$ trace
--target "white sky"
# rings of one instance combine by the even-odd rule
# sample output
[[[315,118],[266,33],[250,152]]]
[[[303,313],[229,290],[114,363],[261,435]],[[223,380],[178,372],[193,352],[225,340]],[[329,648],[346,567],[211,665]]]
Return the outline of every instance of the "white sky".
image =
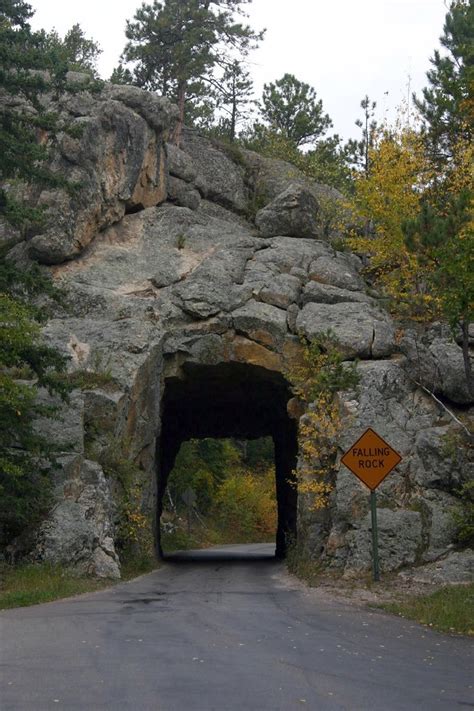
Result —
[[[353,122],[360,114],[359,104],[365,93],[378,103],[377,118],[392,117],[395,109],[408,94],[408,78],[410,74],[412,90],[419,92],[426,83],[425,75],[434,49],[438,46],[446,11],[445,0],[331,0],[254,0],[248,9],[250,16],[249,22],[254,29],[267,28],[266,37],[260,49],[252,55],[252,74],[255,81],[257,98],[261,95],[263,83],[279,79],[286,71],[314,86],[334,124],[334,130],[346,138],[359,134]],[[140,0],[28,0],[36,12],[31,25],[36,28],[55,29],[62,35],[77,21],[88,35],[99,43],[103,50],[99,65],[101,76],[107,79],[116,65],[126,40],[124,33],[126,19],[132,19],[136,10],[141,4]]]

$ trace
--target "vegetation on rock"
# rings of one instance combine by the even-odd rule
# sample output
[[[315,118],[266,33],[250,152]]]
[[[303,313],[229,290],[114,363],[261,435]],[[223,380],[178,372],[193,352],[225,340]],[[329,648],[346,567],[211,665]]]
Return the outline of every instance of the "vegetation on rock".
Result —
[[[0,217],[5,235],[0,261],[0,416],[1,425],[0,446],[0,543],[5,546],[26,529],[33,529],[47,510],[50,502],[52,446],[34,429],[35,418],[53,414],[51,408],[41,404],[38,397],[41,387],[64,398],[69,389],[62,378],[56,377],[65,370],[66,360],[42,341],[40,326],[46,315],[44,309],[35,308],[34,301],[38,295],[56,297],[57,293],[47,278],[37,269],[22,270],[6,259],[6,251],[17,239],[18,230],[26,231],[41,220],[42,212],[22,199],[23,185],[50,186],[64,185],[64,179],[50,171],[45,164],[48,153],[48,136],[53,135],[58,118],[46,109],[42,97],[49,91],[61,89],[68,66],[67,57],[60,58],[55,47],[45,47],[45,34],[32,31],[28,22],[32,15],[31,7],[21,0],[4,0],[0,6],[0,87],[4,95],[0,112]]]
[[[139,86],[159,92],[175,101],[179,108],[179,119],[174,137],[175,144],[179,145],[187,107],[190,103],[193,111],[206,115],[211,110],[207,104],[212,98],[212,90],[219,87],[220,73],[218,81],[214,79],[215,69],[224,68],[223,82],[229,81],[225,76],[235,59],[241,60],[248,52],[263,37],[263,33],[254,32],[249,26],[235,20],[235,14],[242,14],[242,6],[251,0],[167,0],[160,2],[154,0],[153,4],[142,3],[133,20],[127,23],[126,35],[128,40],[122,58],[123,62],[111,79],[124,83],[132,81]],[[132,70],[127,69],[127,63],[132,63]]]
[[[333,490],[338,437],[342,426],[339,405],[336,396],[338,392],[354,388],[358,381],[355,362],[350,364],[344,363],[341,352],[331,332],[317,336],[312,341],[302,340],[302,352],[300,362],[295,364],[288,370],[287,375],[296,397],[303,403],[306,412],[300,420],[299,435],[299,467],[294,473],[299,496],[305,496],[309,501],[309,510],[316,510],[324,508],[328,505],[329,497]]]
[[[270,130],[275,132],[291,142],[297,147],[314,142],[323,135],[333,125],[328,115],[323,113],[323,105],[321,99],[318,99],[314,88],[304,82],[299,81],[294,75],[286,74],[274,83],[265,84],[262,97],[261,112],[262,118],[268,123]]]

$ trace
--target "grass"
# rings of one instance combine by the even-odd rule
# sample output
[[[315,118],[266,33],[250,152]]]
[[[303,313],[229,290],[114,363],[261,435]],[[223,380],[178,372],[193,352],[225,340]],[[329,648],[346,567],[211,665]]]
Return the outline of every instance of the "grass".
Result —
[[[44,563],[40,564],[22,564],[13,566],[2,564],[0,568],[0,610],[35,605],[94,591],[102,590],[115,584],[120,581],[108,579],[101,579],[89,576],[77,576],[59,566]],[[123,560],[121,569],[123,581],[129,580],[152,570],[158,566],[157,561],[147,556],[133,557]]]
[[[29,606],[79,594],[99,590],[111,585],[111,581],[101,580],[94,578],[74,576],[60,567],[47,564],[28,564],[13,566],[3,565],[0,569],[0,609],[4,609]]]
[[[122,557],[121,562],[121,571],[122,581],[127,581],[150,572],[159,567],[159,563],[155,557],[147,554],[143,554],[133,555],[129,554]]]
[[[385,610],[416,621],[443,632],[459,633],[467,635],[474,635],[474,584],[445,587],[430,595],[410,598],[402,603],[388,603],[380,606]]]
[[[311,587],[315,587],[318,583],[318,579],[321,573],[321,564],[310,558],[310,556],[296,544],[290,544],[287,551],[286,560],[287,570]]]
[[[66,379],[67,383],[74,388],[83,390],[94,389],[116,390],[116,385],[115,380],[109,371],[101,372],[97,372],[82,370],[78,370],[71,373],[67,374]]]

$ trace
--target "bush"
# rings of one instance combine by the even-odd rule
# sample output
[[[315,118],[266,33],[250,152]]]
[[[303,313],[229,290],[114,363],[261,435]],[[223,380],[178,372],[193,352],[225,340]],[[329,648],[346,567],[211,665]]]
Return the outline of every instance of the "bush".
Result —
[[[269,469],[259,476],[246,472],[232,474],[222,483],[216,494],[212,514],[219,529],[234,542],[253,542],[269,540],[274,537],[277,524],[275,485],[275,477],[273,469]]]
[[[459,542],[466,545],[474,544],[474,480],[464,484],[459,492],[462,499],[460,506],[452,513],[457,530],[456,537]]]

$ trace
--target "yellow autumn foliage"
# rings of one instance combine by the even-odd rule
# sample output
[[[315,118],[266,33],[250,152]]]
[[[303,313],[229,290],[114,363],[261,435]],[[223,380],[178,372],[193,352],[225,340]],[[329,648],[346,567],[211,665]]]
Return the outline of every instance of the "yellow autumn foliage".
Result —
[[[426,155],[425,147],[419,132],[408,127],[381,131],[369,153],[370,171],[368,175],[358,173],[355,177],[355,193],[351,207],[366,227],[364,236],[353,232],[349,239],[349,245],[353,250],[370,256],[370,271],[376,282],[391,300],[394,310],[420,317],[429,315],[436,306],[426,286],[426,265],[422,265],[414,254],[407,249],[402,228],[404,222],[415,218],[419,211],[422,194],[433,178],[433,172]]]
[[[354,363],[351,368],[344,364],[337,344],[331,334],[322,334],[310,343],[303,340],[301,358],[287,373],[295,395],[305,404],[306,412],[300,420],[299,431],[299,460],[297,469],[293,474],[299,494],[308,497],[308,510],[320,510],[328,505],[330,495],[333,490],[334,472],[336,460],[338,436],[342,425],[340,413],[336,395],[338,391],[353,387],[358,383]]]

